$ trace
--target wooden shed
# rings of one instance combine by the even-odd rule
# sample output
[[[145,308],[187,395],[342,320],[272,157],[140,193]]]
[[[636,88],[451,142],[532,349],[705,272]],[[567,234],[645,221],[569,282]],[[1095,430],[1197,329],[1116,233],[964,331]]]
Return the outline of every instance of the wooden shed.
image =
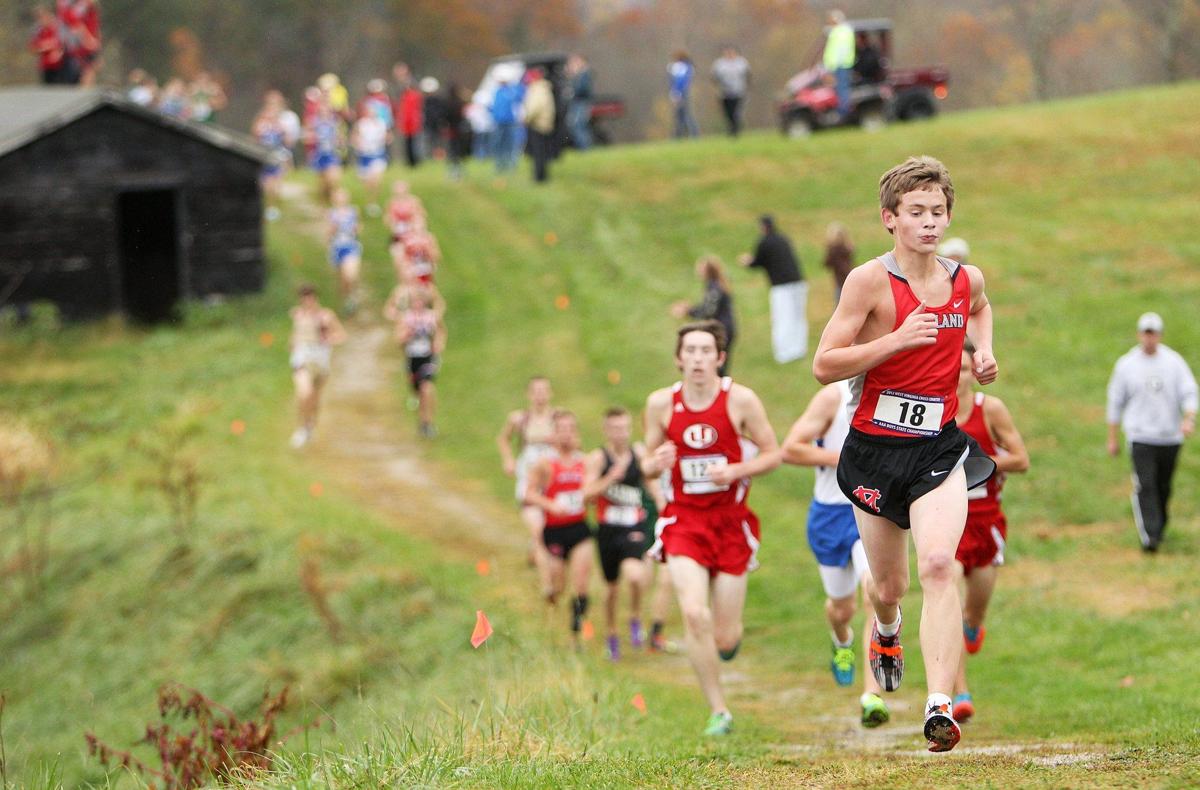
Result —
[[[269,154],[249,137],[217,127],[172,118],[135,104],[114,91],[40,87],[0,89],[0,304],[52,300],[66,319],[80,319],[120,311],[140,321],[168,319],[181,299],[260,291],[265,278],[260,171]]]

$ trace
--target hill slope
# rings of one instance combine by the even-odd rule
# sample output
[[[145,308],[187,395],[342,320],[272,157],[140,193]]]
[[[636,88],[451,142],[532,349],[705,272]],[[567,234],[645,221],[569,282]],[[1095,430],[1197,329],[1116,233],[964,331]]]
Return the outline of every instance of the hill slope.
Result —
[[[1133,319],[1146,308],[1165,315],[1168,343],[1187,353],[1199,347],[1200,245],[1192,237],[1200,86],[1190,85],[937,119],[876,134],[832,133],[799,143],[765,135],[615,149],[564,158],[547,187],[533,189],[524,171],[502,183],[477,164],[459,184],[427,165],[409,179],[425,200],[447,260],[439,277],[449,302],[451,341],[440,380],[442,437],[431,446],[415,446],[400,381],[362,403],[346,392],[310,453],[284,452],[291,408],[281,345],[292,285],[313,278],[331,299],[330,275],[303,204],[272,232],[272,289],[262,297],[188,312],[186,326],[145,332],[110,326],[9,332],[0,342],[3,411],[55,439],[71,486],[59,498],[44,591],[27,598],[8,572],[0,644],[8,753],[22,766],[57,760],[69,785],[102,774],[79,756],[84,728],[122,745],[151,717],[156,685],[178,679],[246,711],[266,683],[291,682],[308,708],[295,721],[326,710],[341,726],[287,752],[280,783],[522,785],[876,783],[903,786],[941,782],[1060,785],[1184,780],[1197,751],[1198,707],[1184,671],[1200,654],[1180,633],[1200,604],[1192,571],[1200,542],[1199,493],[1178,485],[1171,537],[1151,566],[1138,554],[1128,514],[1127,462],[1103,455],[1103,387],[1114,359],[1133,343]],[[541,618],[518,553],[521,529],[507,505],[512,484],[499,474],[492,438],[533,372],[551,375],[561,404],[577,410],[590,443],[610,402],[639,410],[647,392],[674,379],[667,303],[696,295],[691,261],[708,251],[730,260],[753,243],[755,216],[769,210],[796,242],[811,281],[812,345],[831,307],[831,287],[816,261],[826,222],[846,222],[864,259],[889,247],[874,207],[877,175],[910,153],[933,153],[949,165],[959,194],[952,231],[969,239],[997,310],[998,394],[1007,401],[1032,450],[1033,470],[1007,488],[1013,548],[990,617],[988,647],[971,668],[980,715],[951,761],[925,761],[913,726],[922,686],[918,646],[893,725],[866,739],[854,721],[855,695],[829,683],[820,589],[803,531],[811,474],[788,468],[756,483],[753,501],[764,523],[763,569],[751,579],[746,648],[730,678],[741,734],[725,744],[701,744],[694,734],[705,714],[681,658],[604,667],[591,648],[580,658],[560,652],[562,618]],[[770,359],[765,284],[757,274],[732,272],[742,330],[732,372],[760,393],[780,434],[817,389],[806,361],[779,368]],[[154,466],[128,443],[183,424],[200,431],[192,446],[206,475],[197,527],[180,550],[154,492],[137,487]],[[315,558],[344,635],[330,635],[300,578],[306,559]],[[364,241],[376,307],[391,281],[382,227],[372,224]],[[482,655],[463,645],[476,608],[485,607],[500,631]],[[427,470],[422,482],[359,478],[398,458]],[[355,346],[339,354],[339,374],[360,351],[395,375],[393,351]],[[490,524],[429,507],[430,486]],[[370,313],[351,325],[357,344],[379,329]],[[1178,480],[1196,480],[1200,461],[1185,449]],[[634,690],[644,691],[651,711],[642,719],[627,703]],[[489,552],[497,573],[477,578],[472,560]],[[362,428],[379,443],[352,451]],[[230,435],[231,420],[245,420],[245,435]]]

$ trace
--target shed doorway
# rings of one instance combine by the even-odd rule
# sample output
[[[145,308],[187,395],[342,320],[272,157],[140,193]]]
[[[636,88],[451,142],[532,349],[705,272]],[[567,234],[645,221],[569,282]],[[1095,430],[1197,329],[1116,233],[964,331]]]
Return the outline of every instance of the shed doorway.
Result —
[[[152,323],[176,318],[176,308],[180,295],[180,270],[178,233],[178,195],[173,189],[123,192],[118,195],[117,209],[118,235],[122,289],[122,301],[126,313],[136,321]]]

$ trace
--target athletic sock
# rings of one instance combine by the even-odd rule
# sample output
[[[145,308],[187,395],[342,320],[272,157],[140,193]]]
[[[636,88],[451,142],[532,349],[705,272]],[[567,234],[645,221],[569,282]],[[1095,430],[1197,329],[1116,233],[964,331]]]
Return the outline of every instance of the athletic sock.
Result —
[[[848,648],[852,646],[854,642],[854,638],[853,631],[851,631],[851,635],[849,639],[844,642],[837,637],[836,632],[832,632],[832,639],[835,646],[840,649]]]
[[[652,622],[651,633],[652,638],[660,636],[662,633],[664,628],[664,624],[661,620],[656,620]]]
[[[571,630],[578,633],[581,629],[583,616],[586,614],[588,607],[588,595],[581,595],[572,598],[572,611]]]
[[[876,627],[879,635],[888,637],[896,635],[900,628],[902,619],[898,614],[896,621],[893,623],[887,624],[877,621]]]
[[[928,696],[926,706],[926,715],[943,708],[948,713],[951,709],[952,701],[950,697],[944,694],[935,692]]]

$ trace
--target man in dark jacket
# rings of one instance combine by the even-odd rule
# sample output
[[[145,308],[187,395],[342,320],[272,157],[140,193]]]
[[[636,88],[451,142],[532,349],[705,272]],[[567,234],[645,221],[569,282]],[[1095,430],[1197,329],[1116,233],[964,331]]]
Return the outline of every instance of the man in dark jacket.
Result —
[[[753,255],[746,253],[739,257],[739,264],[748,267],[761,267],[766,273],[770,282],[770,306],[773,354],[776,361],[781,364],[803,358],[807,352],[807,286],[790,240],[776,229],[773,217],[765,214],[759,219],[763,232]]]

